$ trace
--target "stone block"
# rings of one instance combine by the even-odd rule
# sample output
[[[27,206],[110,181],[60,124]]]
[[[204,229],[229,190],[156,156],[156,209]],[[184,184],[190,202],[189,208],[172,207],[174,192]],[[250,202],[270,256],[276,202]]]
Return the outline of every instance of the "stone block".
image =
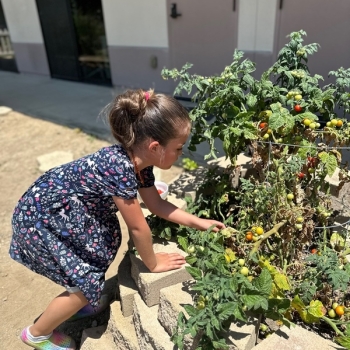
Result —
[[[121,348],[117,348],[115,343],[114,343],[112,335],[108,332],[106,332],[106,325],[97,327],[85,329],[82,334],[80,350],[118,350]]]
[[[160,301],[158,309],[158,319],[160,323],[170,336],[173,335],[174,331],[177,327],[177,321],[179,313],[183,312],[187,318],[188,316],[183,306],[187,304],[193,305],[193,298],[194,292],[190,290],[190,285],[195,281],[187,281],[175,285],[164,288],[160,291]],[[199,333],[194,340],[190,335],[186,335],[184,341],[184,350],[192,350],[196,348],[198,344],[200,337]]]
[[[196,197],[196,194],[200,186],[204,180],[207,172],[207,168],[200,166],[196,170],[190,171],[185,171],[178,175],[169,185],[169,192],[174,194],[176,196],[182,198],[187,197],[191,197],[193,201]]]
[[[73,154],[70,152],[58,151],[42,155],[37,157],[37,160],[39,164],[39,170],[43,172],[45,172],[48,170],[60,165],[73,161]]]
[[[192,280],[187,282],[181,283],[165,288],[160,291],[160,302],[158,312],[158,319],[160,323],[169,334],[172,335],[177,326],[177,321],[178,315],[182,310],[187,318],[188,316],[183,307],[186,304],[193,304],[194,293],[191,289]],[[240,322],[232,323],[226,337],[226,342],[230,350],[250,350],[255,346],[259,327],[259,321],[256,319],[252,319],[246,323]],[[187,350],[196,349],[200,337],[199,333],[194,340],[189,336],[185,338],[184,347]]]
[[[160,289],[182,282],[192,279],[192,278],[185,268],[186,264],[179,269],[169,271],[160,273],[151,273],[141,260],[140,256],[130,255],[131,261],[131,275],[137,286],[138,290],[146,304],[146,305],[150,307],[159,303]],[[155,253],[161,252],[170,253],[178,253],[184,256],[186,256],[185,252],[178,248],[176,244],[168,241],[166,245],[158,244],[154,244],[153,247]]]
[[[277,331],[254,347],[253,350],[305,350],[340,350],[344,348],[337,344],[303,328],[299,326],[295,326],[290,329],[284,326]]]
[[[169,335],[167,333],[163,328],[158,321],[157,316],[157,310],[158,306],[148,307],[143,301],[139,295],[135,295],[134,302],[134,310],[133,319],[138,340],[139,344],[140,350],[174,350],[174,345],[170,339]]]
[[[137,287],[134,281],[131,276],[131,263],[129,254],[127,253],[124,257],[120,264],[118,268],[118,274],[119,294],[121,306],[122,313],[124,317],[132,316],[133,311],[133,305],[134,295],[138,293]]]
[[[3,106],[0,106],[0,116],[4,116],[10,113],[13,110],[9,107]]]
[[[117,350],[139,350],[139,348],[136,334],[133,321],[133,316],[124,317],[121,310],[121,306],[120,302],[116,301],[111,305],[111,309],[110,318],[108,324],[107,330],[113,338]]]

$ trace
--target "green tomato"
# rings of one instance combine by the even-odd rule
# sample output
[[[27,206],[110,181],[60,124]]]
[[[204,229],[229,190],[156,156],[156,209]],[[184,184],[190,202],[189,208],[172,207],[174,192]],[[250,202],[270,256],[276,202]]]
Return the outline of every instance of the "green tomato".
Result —
[[[201,310],[205,308],[205,302],[203,301],[199,301],[197,304],[196,308],[199,310]]]
[[[301,94],[298,94],[294,96],[294,99],[297,101],[301,100],[303,98]]]
[[[335,318],[336,317],[336,313],[334,309],[330,309],[328,312],[329,317],[331,318]]]
[[[302,224],[295,224],[295,227],[299,230],[301,230],[303,226]]]
[[[309,128],[312,129],[316,129],[316,123],[312,122],[311,124],[310,122]]]
[[[293,200],[294,199],[294,195],[290,193],[288,194],[287,195],[287,199],[289,200]]]
[[[242,267],[242,269],[240,271],[241,274],[245,276],[248,276],[249,274],[249,269],[246,267]]]
[[[266,332],[268,330],[268,326],[262,323],[260,326],[260,330],[264,332]]]
[[[337,119],[332,119],[331,122],[332,125],[335,126],[336,126],[338,122]]]
[[[332,305],[332,309],[334,310],[340,305],[336,302],[334,302]]]
[[[304,219],[304,218],[300,216],[301,217],[297,217],[296,220],[298,223],[303,223]]]
[[[240,259],[239,258],[238,263],[240,266],[244,266],[245,262],[245,260],[244,259]]]
[[[191,254],[195,252],[195,247],[192,245],[190,245],[187,249],[187,253]]]

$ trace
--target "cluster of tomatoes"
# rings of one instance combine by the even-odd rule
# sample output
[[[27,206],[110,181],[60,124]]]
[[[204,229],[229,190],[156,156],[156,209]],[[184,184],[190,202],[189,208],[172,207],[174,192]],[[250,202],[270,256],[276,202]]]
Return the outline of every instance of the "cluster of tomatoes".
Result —
[[[247,232],[245,237],[247,241],[255,241],[259,240],[261,235],[263,235],[264,231],[265,230],[261,227],[259,226],[255,226],[253,227],[252,227],[251,231],[249,231]]]
[[[336,302],[332,304],[332,308],[328,311],[328,316],[332,318],[335,318],[336,316],[340,317],[344,315],[345,313],[345,306],[337,304]]]

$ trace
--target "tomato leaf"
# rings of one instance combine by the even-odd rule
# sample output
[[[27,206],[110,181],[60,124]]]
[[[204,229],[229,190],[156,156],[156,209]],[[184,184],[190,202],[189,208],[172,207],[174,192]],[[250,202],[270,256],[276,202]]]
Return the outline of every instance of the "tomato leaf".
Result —
[[[326,167],[328,176],[332,176],[337,167],[338,163],[337,164],[337,159],[334,155],[326,152],[322,152],[318,155],[322,162],[325,166]]]
[[[185,267],[186,269],[194,279],[198,280],[199,279],[202,277],[202,271],[199,269],[194,267],[188,266]]]
[[[286,276],[281,273],[276,273],[274,276],[274,282],[279,289],[288,291],[289,289],[290,291],[290,285],[287,276]]]
[[[247,305],[248,309],[253,309],[255,310],[260,308],[264,310],[268,310],[268,300],[257,291],[247,290],[246,295],[242,296],[243,302]]]
[[[335,339],[336,342],[342,346],[347,349],[350,349],[350,337],[348,336],[337,336]]]
[[[270,274],[267,268],[264,268],[259,276],[253,280],[253,286],[258,290],[259,290],[262,295],[267,297],[270,295],[272,288],[272,279]]]
[[[317,318],[323,317],[324,313],[323,311],[324,307],[321,301],[317,300],[312,300],[308,309],[307,308],[308,313]]]

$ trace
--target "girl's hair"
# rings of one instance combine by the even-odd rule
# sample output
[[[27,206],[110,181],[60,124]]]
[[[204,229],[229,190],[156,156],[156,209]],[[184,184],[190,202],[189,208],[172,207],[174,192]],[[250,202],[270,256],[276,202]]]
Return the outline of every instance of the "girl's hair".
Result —
[[[150,138],[159,142],[159,145],[166,146],[169,140],[176,138],[182,135],[185,128],[189,127],[191,121],[187,110],[173,97],[162,94],[155,94],[153,90],[145,92],[141,90],[129,90],[122,94],[117,96],[111,104],[108,118],[112,133],[116,140],[129,150],[139,145],[146,140]]]

